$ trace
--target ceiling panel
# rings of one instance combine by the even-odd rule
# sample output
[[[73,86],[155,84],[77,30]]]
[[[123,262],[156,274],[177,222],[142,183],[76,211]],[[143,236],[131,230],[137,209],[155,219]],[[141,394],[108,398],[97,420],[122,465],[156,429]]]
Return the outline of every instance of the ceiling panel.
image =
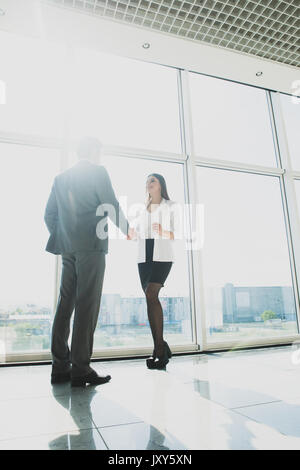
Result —
[[[300,67],[300,0],[283,1],[273,0],[260,0],[256,1],[236,0],[217,1],[213,0],[187,0],[183,1],[175,0],[119,0],[46,0],[52,4],[57,4],[121,22],[132,24],[184,38],[198,42],[202,42],[257,56],[296,67]]]

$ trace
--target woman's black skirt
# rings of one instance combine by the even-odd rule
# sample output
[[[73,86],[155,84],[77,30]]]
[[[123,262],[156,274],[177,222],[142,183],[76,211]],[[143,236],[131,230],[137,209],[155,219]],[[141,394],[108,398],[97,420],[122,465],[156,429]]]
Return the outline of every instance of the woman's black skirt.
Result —
[[[153,261],[153,255],[154,239],[146,239],[146,262],[138,263],[138,267],[141,284],[144,291],[146,290],[147,286],[150,282],[158,283],[163,286],[168,276],[172,266],[172,262],[163,262]]]

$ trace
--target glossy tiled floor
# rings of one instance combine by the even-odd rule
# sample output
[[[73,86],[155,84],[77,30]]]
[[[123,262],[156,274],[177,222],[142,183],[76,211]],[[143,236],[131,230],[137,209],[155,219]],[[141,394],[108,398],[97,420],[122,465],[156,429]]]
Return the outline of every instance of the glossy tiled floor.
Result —
[[[0,449],[150,449],[154,450],[209,449],[300,449],[300,361],[295,361],[292,347],[274,348],[174,357],[165,371],[151,371],[146,369],[144,360],[93,363],[93,367],[100,372],[109,372],[112,376],[111,382],[102,386],[71,389],[69,384],[50,386],[50,366],[29,366],[0,368]]]

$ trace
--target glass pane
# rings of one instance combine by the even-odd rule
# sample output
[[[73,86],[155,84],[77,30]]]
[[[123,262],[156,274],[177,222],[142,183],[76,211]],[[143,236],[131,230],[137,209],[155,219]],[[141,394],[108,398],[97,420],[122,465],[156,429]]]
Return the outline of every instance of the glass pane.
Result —
[[[300,140],[299,136],[300,122],[300,99],[295,97],[280,94],[280,97],[282,106],[283,116],[285,123],[286,134],[288,142],[289,151],[291,159],[292,166],[294,170],[300,170]]]
[[[44,211],[54,177],[59,171],[59,151],[53,150],[9,144],[0,144],[0,211],[1,215],[0,280],[1,289],[0,312],[0,361],[5,360],[5,354],[49,350],[50,344],[49,336],[54,298],[54,279],[55,257],[44,251],[48,237],[48,232],[44,222]]]
[[[134,347],[152,346],[152,339],[147,317],[146,303],[144,294],[140,284],[137,262],[137,242],[110,238],[109,243],[109,252],[107,256],[105,278],[98,325],[95,336],[94,350],[106,347]],[[163,174],[167,183],[170,198],[179,203],[184,203],[183,165],[177,164],[130,158],[112,157],[103,159],[103,163],[109,172],[115,192],[124,210],[129,209],[132,204],[143,204],[145,200],[145,184],[148,175],[153,172]],[[160,293],[160,298],[164,313],[164,329],[166,340],[173,344],[191,343],[192,339],[191,326],[191,313],[189,283],[188,256],[183,241],[177,239],[174,243],[175,260],[165,284]],[[113,227],[110,222],[109,227],[110,234]]]
[[[297,202],[299,217],[300,219],[300,180],[296,179],[294,179],[296,194]]]
[[[207,332],[209,342],[240,340],[244,342],[260,337],[280,337],[297,333],[296,316],[288,250],[282,206],[279,179],[275,177],[250,174],[240,172],[198,167],[197,173],[200,202],[204,204],[204,241],[202,253],[203,257]]]
[[[82,49],[75,49],[73,53],[70,75],[71,77],[69,90],[71,94],[70,105],[70,131],[72,136],[76,138],[85,135],[94,135],[101,139],[105,144],[135,147],[177,153],[181,153],[177,85],[177,72],[172,69],[165,67]]]
[[[5,104],[0,105],[0,127],[1,131],[17,133],[36,134],[48,137],[61,137],[63,127],[64,107],[62,84],[64,77],[64,72],[65,53],[63,47],[43,41],[26,37],[20,37],[4,32],[0,32],[0,55],[1,59],[0,80],[5,84],[6,98]]]
[[[193,129],[193,136],[196,154],[205,158],[212,158],[243,163],[267,166],[276,166],[276,161],[266,95],[265,91],[252,87],[191,73],[189,76],[190,80]]]

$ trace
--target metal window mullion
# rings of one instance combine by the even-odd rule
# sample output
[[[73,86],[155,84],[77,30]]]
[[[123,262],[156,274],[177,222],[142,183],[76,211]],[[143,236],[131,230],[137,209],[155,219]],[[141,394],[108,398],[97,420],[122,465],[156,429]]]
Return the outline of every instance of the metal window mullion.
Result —
[[[70,126],[69,117],[71,113],[70,105],[71,99],[71,94],[69,85],[70,81],[71,72],[70,68],[72,56],[72,51],[70,47],[66,47],[66,56],[64,66],[64,79],[62,80],[63,96],[65,97],[64,104],[64,123],[63,132],[60,155],[60,171],[64,171],[68,168],[69,160],[69,150],[71,145],[70,138]],[[60,289],[61,278],[62,264],[62,259],[61,255],[55,255],[55,287],[54,296],[53,319],[56,308],[58,300]]]
[[[239,340],[225,341],[218,341],[210,342],[207,347],[205,351],[225,350],[227,349],[232,351],[240,349],[261,347],[264,346],[268,347],[275,346],[290,345],[299,340],[299,335],[295,335],[283,336],[261,337],[257,337],[246,341],[246,343]]]
[[[299,333],[300,319],[299,290],[298,278],[300,282],[300,246],[299,242],[300,232],[299,228],[293,226],[295,221],[297,226],[296,218],[298,217],[296,206],[293,210],[293,204],[297,202],[291,200],[296,197],[293,179],[291,174],[285,174],[280,178],[281,194],[282,196],[283,210],[286,228],[289,255],[291,272],[293,290],[297,321],[298,331]],[[299,232],[298,237],[294,234],[297,230]],[[298,263],[296,254],[298,249]],[[297,244],[299,245],[297,250],[296,245]],[[294,221],[290,220],[294,217]],[[297,270],[299,275],[297,277]],[[292,213],[296,210],[295,214]],[[298,271],[297,269],[297,263],[298,264]]]
[[[285,170],[279,168],[265,167],[257,165],[250,165],[237,162],[220,160],[207,158],[203,158],[198,156],[195,157],[195,162],[197,166],[202,166],[219,169],[223,169],[235,171],[239,171],[252,173],[268,175],[273,176],[279,176],[283,174]]]
[[[47,148],[52,149],[57,149],[61,148],[61,139],[53,137],[54,138],[38,135],[26,134],[0,131],[0,143],[15,144],[26,146]]]
[[[282,111],[280,100],[280,92],[272,93],[268,92],[271,107],[274,132],[276,137],[275,144],[276,150],[278,153],[279,166],[286,169],[280,180],[282,196],[284,215],[286,225],[291,268],[292,281],[294,290],[294,295],[298,327],[299,333],[300,319],[299,290],[300,280],[300,222],[299,213],[297,205],[297,199],[294,181],[294,175],[292,169],[291,160],[289,152],[287,136]]]
[[[191,319],[192,341],[198,346],[198,340],[197,330],[196,323],[197,325],[196,316],[196,305],[194,293],[194,283],[193,266],[193,262],[190,251],[188,254],[188,265],[189,285],[191,312]],[[185,124],[183,104],[182,85],[180,72],[178,69],[177,74],[178,97],[179,111],[180,135],[182,152],[185,157],[185,160],[187,160],[186,147],[186,139]],[[187,175],[187,167],[185,162],[183,168],[184,190],[184,197],[185,203],[189,203],[189,196],[188,191],[189,183]],[[190,231],[190,226],[188,227],[189,231]],[[187,222],[190,223],[189,219]]]
[[[148,149],[143,149],[131,147],[117,146],[105,145],[103,148],[103,155],[107,156],[111,156],[131,158],[136,158],[145,159],[143,158],[176,162],[183,162],[186,156],[182,153],[176,153],[160,151],[156,151]]]
[[[187,200],[192,210],[192,220],[189,220],[190,230],[194,230],[192,225],[196,226],[196,207],[199,202],[197,190],[197,184],[196,165],[194,157],[194,151],[191,107],[190,102],[190,94],[187,71],[180,70],[178,73],[180,97],[179,97],[182,120],[182,139],[183,151],[186,155],[185,170],[185,177]],[[195,338],[201,351],[206,348],[206,317],[204,297],[203,270],[202,255],[200,250],[190,250],[191,278],[191,285],[192,299],[194,307],[194,324]]]

